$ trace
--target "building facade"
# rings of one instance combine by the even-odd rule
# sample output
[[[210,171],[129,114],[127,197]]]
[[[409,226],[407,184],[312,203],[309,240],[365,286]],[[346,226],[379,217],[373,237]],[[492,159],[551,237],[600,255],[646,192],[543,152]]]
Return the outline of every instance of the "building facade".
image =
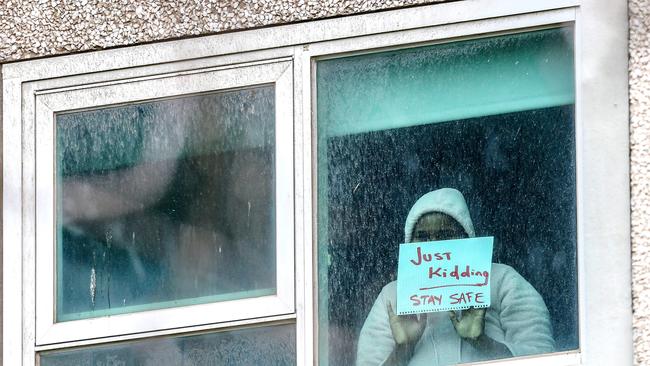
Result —
[[[5,1],[0,8],[0,61],[2,68],[3,181],[3,365],[129,364],[299,364],[360,364],[381,346],[381,334],[371,336],[372,351],[364,351],[362,338],[382,287],[397,278],[397,248],[409,208],[425,192],[444,187],[456,187],[464,194],[477,236],[494,236],[493,261],[509,265],[542,297],[547,316],[523,315],[534,323],[492,328],[488,314],[485,333],[508,347],[507,354],[474,356],[460,339],[458,352],[435,351],[438,364],[494,360],[494,364],[650,364],[650,279],[648,91],[650,4],[644,0],[621,2],[558,0],[514,4],[508,1],[108,1]],[[521,329],[549,322],[554,346],[518,346]],[[491,304],[508,303],[496,288]]]

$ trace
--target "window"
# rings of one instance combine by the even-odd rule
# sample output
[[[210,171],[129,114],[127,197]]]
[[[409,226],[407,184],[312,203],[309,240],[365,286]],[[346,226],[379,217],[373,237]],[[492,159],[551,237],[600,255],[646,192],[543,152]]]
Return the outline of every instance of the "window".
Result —
[[[291,137],[291,99],[281,97],[291,91],[291,62],[279,61],[250,66],[202,71],[190,74],[46,93],[36,97],[37,227],[54,227],[55,239],[49,230],[37,231],[36,291],[46,300],[37,302],[37,344],[44,344],[191,325],[289,314],[293,312],[293,255],[292,204],[292,182]]]
[[[56,321],[62,321],[141,311],[187,304],[217,302],[276,294],[274,174],[274,86],[265,86],[248,89],[66,114],[56,115],[57,195],[55,201],[57,214],[57,310]]]
[[[490,364],[626,364],[630,355],[628,201],[625,111],[625,34],[609,28],[612,9],[572,0],[533,1],[517,4],[485,0],[432,5],[3,65],[3,136],[4,350],[4,363],[22,366],[84,364],[254,364],[341,365],[381,363],[362,351],[364,342],[380,344],[387,339],[362,330],[384,287],[397,279],[398,244],[432,237],[405,224],[410,209],[421,195],[441,189],[466,201],[465,219],[442,217],[448,236],[494,236],[493,262],[532,293],[546,317],[518,329],[543,326],[552,347],[520,347],[495,325],[494,313],[487,310],[485,331],[508,353],[447,352],[449,342],[459,342],[448,313],[431,313],[429,321],[441,320],[451,336],[434,341],[438,365],[485,360]],[[408,348],[411,363],[427,355]],[[381,331],[392,342],[388,326]],[[388,308],[378,309],[386,320]]]
[[[410,207],[427,192],[450,187],[461,192],[469,207],[468,216],[476,236],[494,236],[493,262],[492,303],[485,320],[485,333],[509,348],[495,356],[457,336],[446,312],[427,314],[429,320],[411,360],[437,358],[441,365],[497,358],[578,349],[578,325],[576,246],[575,154],[573,33],[570,27],[536,31],[317,61],[318,188],[319,226],[319,303],[321,364],[380,365],[394,347],[386,307],[392,299],[397,272],[398,244],[404,242],[404,227]],[[435,350],[424,347],[429,338],[439,346]],[[442,213],[448,210],[432,202]]]

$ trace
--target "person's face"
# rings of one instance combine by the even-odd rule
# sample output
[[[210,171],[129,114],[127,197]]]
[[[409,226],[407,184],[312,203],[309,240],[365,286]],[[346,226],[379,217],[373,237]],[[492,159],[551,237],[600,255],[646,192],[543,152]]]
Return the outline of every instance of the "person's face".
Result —
[[[411,242],[419,242],[445,240],[467,238],[467,234],[459,223],[450,216],[442,213],[435,212],[421,216],[414,227]]]

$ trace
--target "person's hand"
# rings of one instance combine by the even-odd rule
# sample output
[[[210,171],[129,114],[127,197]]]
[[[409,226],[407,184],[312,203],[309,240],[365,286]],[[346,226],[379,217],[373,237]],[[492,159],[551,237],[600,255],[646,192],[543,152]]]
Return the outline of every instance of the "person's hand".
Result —
[[[450,319],[457,333],[462,339],[476,340],[484,333],[485,318],[486,308],[472,308],[474,307],[462,311],[462,316],[460,320],[457,317],[455,311],[450,311],[449,314]]]
[[[426,314],[412,315],[407,315],[399,316],[394,313],[392,306],[389,302],[387,308],[391,330],[395,342],[399,345],[415,344],[419,340],[423,333],[427,322]]]

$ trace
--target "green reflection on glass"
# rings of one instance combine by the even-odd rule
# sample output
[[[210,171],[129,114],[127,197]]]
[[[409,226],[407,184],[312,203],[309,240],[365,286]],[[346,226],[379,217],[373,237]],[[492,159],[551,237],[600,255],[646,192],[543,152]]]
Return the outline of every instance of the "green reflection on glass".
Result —
[[[575,97],[574,84],[572,30],[563,28],[466,41],[320,61],[317,69],[319,134],[329,136],[381,130],[542,108],[573,103]]]

